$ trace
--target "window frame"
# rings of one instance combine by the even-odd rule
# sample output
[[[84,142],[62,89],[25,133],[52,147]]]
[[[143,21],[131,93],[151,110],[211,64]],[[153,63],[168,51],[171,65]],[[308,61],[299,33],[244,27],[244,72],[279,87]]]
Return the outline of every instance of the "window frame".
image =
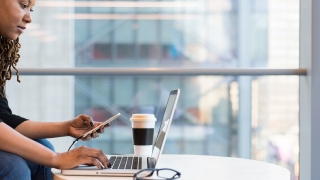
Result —
[[[283,75],[296,75],[300,76],[299,95],[299,101],[300,113],[299,118],[300,128],[299,138],[300,146],[299,144],[300,151],[299,156],[300,180],[316,180],[320,179],[320,172],[317,167],[320,167],[320,153],[316,153],[320,150],[320,144],[317,139],[320,135],[320,122],[318,119],[320,113],[317,109],[320,105],[320,98],[318,92],[320,92],[320,85],[316,83],[320,81],[320,62],[316,62],[320,57],[320,53],[317,51],[320,47],[320,39],[312,38],[320,36],[320,23],[318,23],[317,17],[320,17],[320,2],[317,0],[300,0],[300,33],[299,52],[300,56],[299,61],[299,68],[295,69],[283,69],[261,68],[240,68],[228,69],[206,68],[207,69],[191,68],[182,69],[176,68],[19,68],[19,75],[65,75],[69,76],[76,75],[96,75],[113,76],[118,75],[128,76],[135,75],[139,76],[144,75],[154,75],[158,76],[175,75],[189,76],[204,75],[219,75],[242,76],[260,76]]]
[[[299,50],[300,56],[299,60],[300,68],[304,68],[308,71],[306,76],[300,76],[300,90],[299,97],[300,101],[299,103],[300,115],[299,120],[300,124],[299,128],[300,128],[299,138],[300,144],[299,171],[300,180],[315,180],[320,179],[320,171],[317,169],[320,165],[320,154],[318,153],[320,146],[316,138],[320,136],[320,123],[318,119],[320,114],[318,110],[320,98],[319,99],[318,93],[320,90],[320,86],[316,83],[320,81],[320,76],[319,72],[320,68],[320,63],[316,61],[320,56],[317,51],[320,47],[320,40],[312,37],[318,37],[320,34],[320,25],[317,19],[320,15],[319,9],[320,3],[316,0],[300,0],[300,46]]]

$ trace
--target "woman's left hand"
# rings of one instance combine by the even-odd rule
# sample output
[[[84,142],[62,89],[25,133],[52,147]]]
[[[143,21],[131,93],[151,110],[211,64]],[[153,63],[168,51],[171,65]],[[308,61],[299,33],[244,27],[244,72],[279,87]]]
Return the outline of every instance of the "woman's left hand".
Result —
[[[93,122],[92,118],[90,116],[83,114],[80,115],[69,121],[67,121],[67,129],[68,135],[74,137],[74,138],[78,138],[80,137],[86,132],[92,129],[97,126],[98,126],[103,122]],[[108,124],[106,125],[101,127],[98,131],[98,132],[95,131],[91,134],[81,139],[85,141],[88,140],[90,140],[91,138],[95,138],[99,136],[98,135],[97,133],[102,133],[104,132],[104,128],[110,126],[110,124]],[[93,124],[95,126],[92,126],[92,122]]]

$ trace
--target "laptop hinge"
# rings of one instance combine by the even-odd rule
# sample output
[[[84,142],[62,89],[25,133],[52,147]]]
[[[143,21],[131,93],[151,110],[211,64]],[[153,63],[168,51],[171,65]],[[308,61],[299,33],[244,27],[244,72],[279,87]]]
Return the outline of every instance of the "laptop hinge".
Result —
[[[147,160],[148,165],[147,163],[148,167],[149,168],[155,168],[156,161],[157,160],[151,157],[148,157]]]

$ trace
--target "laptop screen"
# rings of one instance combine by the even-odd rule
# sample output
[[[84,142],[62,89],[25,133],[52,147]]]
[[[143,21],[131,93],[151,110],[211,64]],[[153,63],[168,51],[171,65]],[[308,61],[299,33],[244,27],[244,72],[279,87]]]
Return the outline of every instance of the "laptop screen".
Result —
[[[180,90],[178,89],[176,90],[172,90],[170,93],[170,95],[166,106],[164,114],[156,140],[153,147],[152,155],[151,157],[158,161],[159,156],[162,152],[170,125],[172,120],[173,116],[176,106],[180,92]]]

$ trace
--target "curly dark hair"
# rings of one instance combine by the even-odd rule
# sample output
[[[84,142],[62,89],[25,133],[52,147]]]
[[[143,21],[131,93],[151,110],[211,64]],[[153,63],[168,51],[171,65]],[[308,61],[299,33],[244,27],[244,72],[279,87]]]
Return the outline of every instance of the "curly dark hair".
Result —
[[[15,40],[10,40],[0,36],[0,67],[1,71],[0,82],[0,86],[1,90],[0,91],[0,95],[1,97],[5,97],[5,89],[6,81],[11,79],[12,75],[11,67],[12,68],[16,71],[17,79],[17,80],[20,84],[20,81],[18,71],[15,66],[17,66],[18,61],[20,57],[18,53],[21,46],[19,42],[19,37]]]

